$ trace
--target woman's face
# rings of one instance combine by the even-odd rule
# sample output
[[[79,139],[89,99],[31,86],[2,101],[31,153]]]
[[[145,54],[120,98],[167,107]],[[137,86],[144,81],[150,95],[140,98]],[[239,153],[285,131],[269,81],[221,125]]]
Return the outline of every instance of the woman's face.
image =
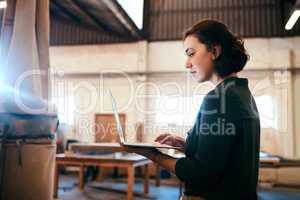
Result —
[[[208,51],[208,50],[205,45],[198,40],[195,36],[191,35],[184,40],[184,46],[186,57],[187,55],[185,66],[186,64],[186,68],[190,70],[190,72],[193,76],[198,82],[204,82],[210,80],[212,76],[214,71],[213,66],[213,62],[214,56],[212,52]]]

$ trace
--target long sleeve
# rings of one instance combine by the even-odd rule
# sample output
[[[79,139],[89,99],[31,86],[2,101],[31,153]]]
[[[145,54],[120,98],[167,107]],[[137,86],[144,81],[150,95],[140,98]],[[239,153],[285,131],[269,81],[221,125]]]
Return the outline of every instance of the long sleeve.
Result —
[[[195,184],[203,186],[208,186],[217,182],[226,167],[231,149],[235,136],[235,125],[230,117],[224,113],[220,113],[220,101],[218,98],[214,99],[205,98],[202,105],[194,126],[188,134],[187,141],[187,157],[179,159],[176,164],[176,176],[182,181],[186,183]]]

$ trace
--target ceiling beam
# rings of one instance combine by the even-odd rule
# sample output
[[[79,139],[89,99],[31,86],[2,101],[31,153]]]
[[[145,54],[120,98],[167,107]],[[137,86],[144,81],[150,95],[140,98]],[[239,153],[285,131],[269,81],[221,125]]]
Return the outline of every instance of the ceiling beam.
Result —
[[[149,38],[150,28],[150,0],[144,0],[143,17],[143,28],[142,30],[144,38]]]
[[[116,0],[102,0],[102,1],[107,7],[115,16],[124,27],[129,31],[131,35],[137,39],[143,39],[144,37],[142,31],[138,29],[138,28],[136,25],[119,4]]]
[[[80,3],[78,0],[66,0],[68,1],[72,1],[74,6],[76,6],[77,10],[81,10],[81,14],[82,13],[88,18],[92,21],[93,21],[96,26],[103,31],[109,31],[113,32],[113,31],[109,26],[104,23],[103,23],[99,20],[93,15],[82,5]]]
[[[82,17],[80,18],[83,18],[85,23],[93,26],[94,27],[99,28],[97,29],[102,29],[102,27],[92,18],[84,11],[82,10],[80,6],[78,6],[77,2],[72,0],[64,0],[64,2],[68,4],[68,8],[69,7],[78,15]]]
[[[71,11],[67,9],[59,3],[58,2],[57,0],[51,0],[50,3],[51,1],[51,6],[55,7],[60,12],[65,16],[68,16],[68,18],[75,22],[80,24],[82,21],[82,19],[75,14],[71,12]]]
[[[121,27],[123,31],[119,31],[112,27],[108,21],[103,21],[101,17],[97,16],[90,12],[89,8],[83,3],[79,0],[50,0],[51,6],[52,14],[57,16],[62,15],[68,20],[72,21],[78,24],[104,32],[112,34],[119,37],[126,38],[130,38],[136,41],[137,37],[134,37],[129,30],[122,25],[117,18],[112,19],[118,22],[119,27]],[[105,6],[102,1],[95,4],[95,9],[103,10],[104,6],[107,11],[104,12],[109,12],[114,18],[114,13],[112,13],[110,9]]]
[[[82,6],[80,4],[77,0],[65,0],[63,1],[65,2],[61,3],[61,0],[59,4],[56,0],[51,0],[54,4],[63,14],[68,15],[68,17],[77,23],[83,25],[88,26],[97,30],[104,32],[108,30],[111,31],[110,29],[106,24],[102,23],[96,18],[92,15]],[[64,4],[65,3],[67,4],[67,8]]]
[[[54,15],[58,17],[59,18],[65,18],[63,19],[68,20],[73,21],[78,19],[74,19],[73,16],[72,17],[69,13],[65,13],[63,9],[54,1],[56,0],[51,0],[50,3],[50,10],[51,16],[53,15],[54,17]]]

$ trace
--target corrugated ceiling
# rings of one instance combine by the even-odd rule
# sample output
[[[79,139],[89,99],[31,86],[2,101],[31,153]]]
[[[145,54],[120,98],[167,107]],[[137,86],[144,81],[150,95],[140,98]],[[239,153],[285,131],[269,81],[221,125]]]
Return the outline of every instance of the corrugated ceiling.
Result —
[[[224,22],[233,32],[242,37],[280,37],[300,35],[300,24],[299,20],[292,31],[285,31],[284,26],[290,11],[295,1],[293,0],[144,0],[144,30],[138,30],[134,23],[118,3],[116,0],[50,0],[51,29],[50,36],[50,41],[51,45],[72,45],[83,44],[106,43],[131,42],[139,40],[159,41],[170,40],[180,40],[185,29],[200,20],[208,18],[218,20]]]

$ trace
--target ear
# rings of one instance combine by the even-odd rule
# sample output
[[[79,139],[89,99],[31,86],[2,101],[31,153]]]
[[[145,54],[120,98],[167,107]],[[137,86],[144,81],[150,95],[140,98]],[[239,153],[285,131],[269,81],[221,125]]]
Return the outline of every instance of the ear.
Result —
[[[217,46],[214,46],[212,50],[213,58],[214,60],[218,58],[221,54],[222,49],[220,45],[215,45]]]

